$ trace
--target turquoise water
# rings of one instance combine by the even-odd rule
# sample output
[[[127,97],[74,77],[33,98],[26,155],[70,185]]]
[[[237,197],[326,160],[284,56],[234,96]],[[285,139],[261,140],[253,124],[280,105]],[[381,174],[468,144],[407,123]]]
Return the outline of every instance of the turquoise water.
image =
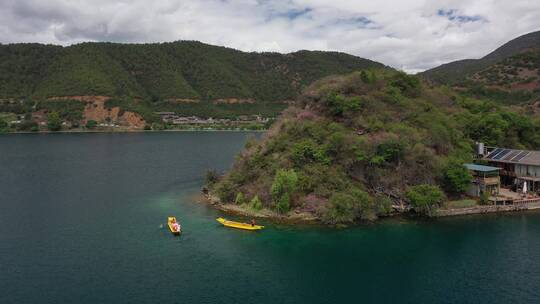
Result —
[[[264,231],[256,233],[226,229],[214,221],[219,212],[196,202],[205,170],[210,168],[227,169],[247,138],[254,134],[229,132],[188,132],[184,133],[0,135],[0,303],[352,303],[539,303],[540,296],[540,213],[480,216],[426,221],[390,220],[340,231],[318,227],[294,227],[269,223]],[[176,239],[162,226],[171,213],[182,221],[185,233]]]

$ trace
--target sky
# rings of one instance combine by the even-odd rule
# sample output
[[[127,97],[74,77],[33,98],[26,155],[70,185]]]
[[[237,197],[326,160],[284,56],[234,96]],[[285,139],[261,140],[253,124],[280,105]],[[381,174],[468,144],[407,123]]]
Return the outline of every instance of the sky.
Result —
[[[411,73],[422,71],[451,61],[468,58],[480,58],[506,42],[523,34],[540,30],[540,0],[456,0],[452,1],[434,0],[373,0],[367,1],[323,0],[99,0],[0,0],[0,43],[34,42],[67,45],[88,41],[102,41],[132,43],[165,42],[181,40],[196,40],[211,44],[225,46],[247,51],[288,53],[303,49],[339,51],[374,60]]]

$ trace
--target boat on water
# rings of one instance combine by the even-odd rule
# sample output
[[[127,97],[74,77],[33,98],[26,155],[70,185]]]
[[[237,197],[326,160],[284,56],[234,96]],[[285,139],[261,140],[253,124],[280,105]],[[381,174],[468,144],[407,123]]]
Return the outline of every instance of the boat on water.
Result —
[[[217,221],[227,227],[240,229],[247,230],[260,230],[264,228],[264,226],[247,223],[243,223],[234,221],[227,220],[221,217],[216,219]]]
[[[169,229],[173,235],[180,235],[181,231],[181,225],[177,222],[176,218],[171,216],[172,217],[168,217],[168,225]]]

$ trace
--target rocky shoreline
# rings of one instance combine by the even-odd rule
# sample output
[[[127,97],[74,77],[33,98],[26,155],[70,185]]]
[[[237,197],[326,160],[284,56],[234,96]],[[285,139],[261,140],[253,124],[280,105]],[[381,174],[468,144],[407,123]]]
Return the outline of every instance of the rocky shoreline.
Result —
[[[209,193],[203,193],[203,203],[207,204],[216,209],[228,214],[254,218],[267,219],[282,223],[299,224],[310,224],[321,223],[320,219],[309,213],[292,211],[284,215],[278,213],[274,211],[266,209],[259,210],[255,210],[246,206],[243,206],[230,203],[226,204],[221,203],[217,197]]]
[[[478,206],[466,208],[446,209],[440,209],[435,213],[434,217],[463,216],[468,215],[480,214],[495,213],[517,212],[537,210],[540,209],[540,202],[533,202],[529,203],[513,205],[492,205]]]
[[[219,198],[209,193],[202,192],[202,202],[208,205],[227,214],[255,218],[266,219],[282,223],[295,224],[323,224],[319,218],[309,213],[292,211],[285,215],[282,215],[274,211],[266,209],[259,210],[255,210],[249,207],[228,203],[224,204],[220,202]],[[488,205],[465,208],[439,209],[432,215],[432,218],[436,218],[462,216],[488,214],[517,212],[536,211],[540,210],[540,202],[534,202],[530,203],[517,205]],[[402,212],[397,211],[386,217],[393,217],[412,213],[408,211]]]

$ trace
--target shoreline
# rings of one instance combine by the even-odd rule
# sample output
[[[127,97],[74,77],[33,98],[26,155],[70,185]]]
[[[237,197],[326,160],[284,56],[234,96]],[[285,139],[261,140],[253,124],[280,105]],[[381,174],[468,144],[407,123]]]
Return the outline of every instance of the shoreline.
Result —
[[[180,129],[158,130],[145,130],[132,129],[128,130],[77,130],[71,131],[67,130],[63,131],[35,131],[37,132],[29,131],[24,131],[8,132],[0,133],[0,135],[9,134],[73,134],[96,133],[147,133],[170,132],[252,132],[263,133],[267,131],[267,129],[261,130],[234,129]]]
[[[286,215],[279,214],[274,211],[266,209],[259,210],[255,210],[231,203],[229,204],[224,204],[220,203],[218,198],[209,194],[201,193],[201,197],[200,202],[210,207],[220,211],[226,214],[231,215],[264,219],[280,223],[295,224],[308,224],[313,225],[320,224],[324,225],[320,219],[308,213],[296,213],[293,211]]]
[[[540,201],[538,202],[531,202],[519,204],[505,205],[489,205],[477,206],[465,208],[443,209],[438,209],[433,217],[448,217],[459,216],[474,215],[496,213],[503,213],[520,212],[529,211],[540,210]]]
[[[284,223],[293,225],[302,224],[342,227],[354,226],[377,221],[356,222],[349,224],[328,225],[322,222],[321,219],[309,213],[297,213],[293,211],[286,215],[281,215],[271,210],[263,209],[259,211],[255,210],[231,203],[225,204],[220,203],[218,198],[210,194],[202,193],[201,198],[201,202],[224,213],[237,216],[250,217],[269,220],[280,223]],[[433,219],[455,217],[477,216],[485,214],[508,214],[523,213],[533,211],[540,211],[540,201],[536,202],[532,202],[516,205],[484,205],[466,208],[443,209],[439,209],[430,217],[424,217],[428,219]],[[399,217],[405,219],[415,214],[409,211],[401,212],[396,211],[387,216],[378,219],[381,220]]]

